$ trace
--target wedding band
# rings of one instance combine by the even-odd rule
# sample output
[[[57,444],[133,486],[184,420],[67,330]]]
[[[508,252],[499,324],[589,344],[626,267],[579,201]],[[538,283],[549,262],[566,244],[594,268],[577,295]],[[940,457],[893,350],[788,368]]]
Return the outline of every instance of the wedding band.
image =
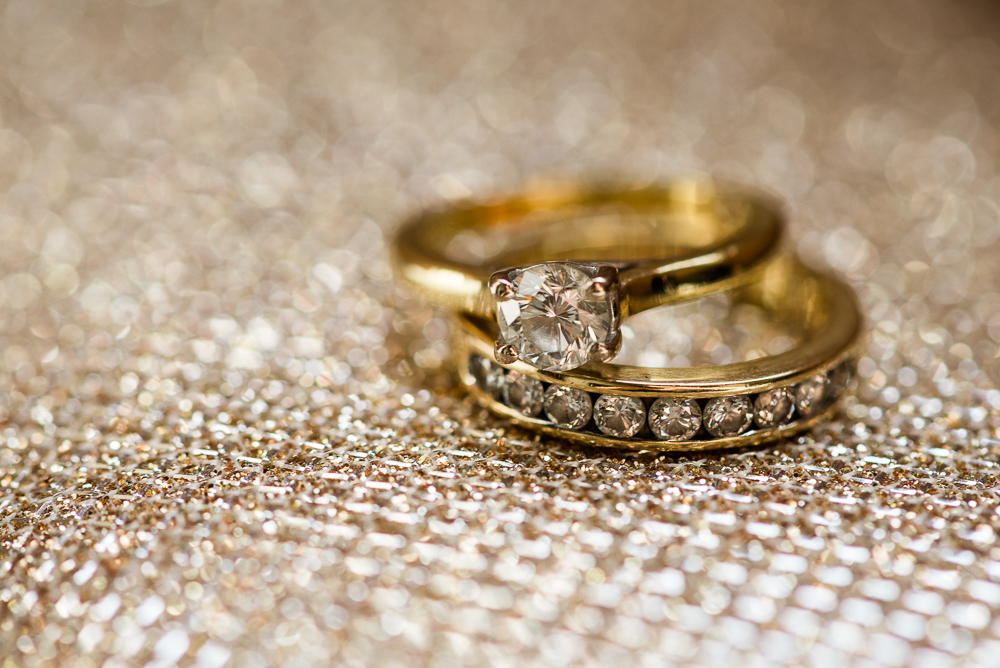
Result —
[[[850,381],[863,322],[853,291],[838,279],[809,269],[791,255],[780,255],[767,265],[758,280],[733,292],[734,300],[760,306],[775,317],[801,330],[800,344],[781,354],[726,365],[676,368],[648,368],[599,363],[564,372],[545,372],[519,361],[502,367],[491,360],[496,327],[487,318],[460,314],[456,350],[460,378],[480,403],[515,423],[568,440],[597,445],[650,450],[702,450],[732,448],[762,443],[810,428],[827,416]]]
[[[755,280],[776,254],[784,222],[777,206],[768,198],[735,186],[704,180],[684,180],[669,186],[618,190],[563,187],[537,188],[514,198],[461,205],[420,214],[403,226],[394,241],[395,272],[429,302],[483,318],[495,314],[500,326],[492,354],[501,363],[520,361],[542,371],[565,371],[614,358],[621,346],[620,325],[625,318],[647,309],[733,288]]]

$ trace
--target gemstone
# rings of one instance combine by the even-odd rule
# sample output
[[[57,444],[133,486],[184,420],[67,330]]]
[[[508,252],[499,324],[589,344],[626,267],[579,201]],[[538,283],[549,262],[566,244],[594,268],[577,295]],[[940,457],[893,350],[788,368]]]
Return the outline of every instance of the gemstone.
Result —
[[[500,330],[499,344],[513,346],[521,360],[539,369],[549,371],[564,371],[579,367],[587,362],[593,347],[612,342],[618,330],[616,295],[614,290],[605,290],[605,283],[595,281],[598,269],[573,263],[558,262],[541,264],[511,271],[508,276],[512,288],[497,298],[497,317]]]
[[[541,412],[544,398],[544,388],[540,381],[516,371],[511,370],[506,373],[506,381],[504,387],[504,400],[510,407],[514,408],[526,416],[535,416]]]
[[[818,412],[825,406],[829,387],[829,380],[825,374],[819,374],[798,384],[795,389],[795,403],[797,411],[805,418]]]
[[[794,397],[788,388],[777,388],[761,393],[754,402],[754,417],[758,426],[762,428],[772,428],[785,423],[791,418],[795,405]]]
[[[660,440],[673,441],[685,441],[690,439],[699,429],[701,425],[702,412],[700,407],[694,399],[681,399],[664,397],[656,400],[649,409],[648,420],[649,425],[655,436]]]
[[[477,354],[469,357],[469,371],[475,380],[478,387],[489,394],[495,399],[502,400],[505,381],[504,369],[490,360]]]
[[[828,374],[830,383],[828,393],[830,397],[835,397],[840,395],[847,387],[851,379],[853,365],[851,359],[841,364]]]
[[[545,391],[544,406],[545,413],[554,424],[569,429],[579,429],[590,421],[593,409],[591,397],[588,393],[581,390],[551,384]]]
[[[603,433],[617,437],[630,437],[638,433],[645,423],[645,409],[643,403],[638,398],[614,395],[601,395],[594,404],[594,420],[598,427]]]
[[[714,436],[719,438],[736,436],[743,433],[749,429],[753,421],[753,411],[750,399],[746,396],[717,397],[708,401],[704,410],[704,423],[707,430]]]

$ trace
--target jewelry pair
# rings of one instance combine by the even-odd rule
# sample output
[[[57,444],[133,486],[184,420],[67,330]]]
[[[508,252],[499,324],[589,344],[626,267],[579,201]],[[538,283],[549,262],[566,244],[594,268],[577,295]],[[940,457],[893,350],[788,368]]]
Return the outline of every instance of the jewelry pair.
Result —
[[[482,404],[511,421],[548,434],[590,444],[640,449],[685,450],[729,448],[764,442],[806,429],[824,419],[849,384],[863,323],[854,294],[840,279],[808,268],[780,246],[784,220],[775,202],[752,190],[710,181],[686,180],[669,186],[628,189],[547,188],[504,199],[460,205],[420,214],[404,225],[394,241],[396,273],[420,295],[457,313],[456,361],[460,380]],[[649,309],[695,299],[718,291],[730,292],[734,301],[755,304],[799,333],[799,344],[780,354],[724,365],[672,368],[650,368],[613,364],[622,340],[621,325],[628,317]]]

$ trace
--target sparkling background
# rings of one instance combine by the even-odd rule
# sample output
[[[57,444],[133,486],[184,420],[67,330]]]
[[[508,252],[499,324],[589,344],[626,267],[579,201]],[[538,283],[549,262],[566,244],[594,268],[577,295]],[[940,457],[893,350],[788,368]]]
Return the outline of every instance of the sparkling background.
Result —
[[[715,665],[896,666],[996,665],[1000,644],[1000,546],[996,541],[1000,451],[1000,261],[1000,11],[993,2],[427,2],[10,0],[0,4],[0,428],[0,666],[402,666]],[[505,427],[457,393],[445,368],[447,321],[392,287],[385,240],[404,215],[446,199],[507,189],[538,175],[662,179],[699,169],[767,187],[788,199],[792,242],[811,263],[834,268],[854,283],[874,330],[860,365],[860,388],[835,422],[766,451],[688,458],[574,448]],[[711,318],[687,319],[647,361],[732,357]]]

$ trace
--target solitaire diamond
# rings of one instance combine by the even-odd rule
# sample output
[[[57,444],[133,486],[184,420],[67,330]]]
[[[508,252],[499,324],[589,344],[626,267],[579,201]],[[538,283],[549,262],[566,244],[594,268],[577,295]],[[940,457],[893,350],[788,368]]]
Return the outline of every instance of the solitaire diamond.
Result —
[[[646,418],[644,405],[641,400],[633,397],[610,395],[601,395],[594,404],[594,420],[598,427],[603,433],[617,437],[632,437],[643,427]]]
[[[753,420],[752,404],[749,398],[744,396],[714,398],[708,401],[704,411],[704,421],[706,429],[714,436],[720,438],[736,436],[748,430],[752,424]]]
[[[697,402],[691,399],[680,399],[664,397],[655,401],[649,409],[648,420],[651,429],[658,439],[669,441],[685,441],[690,439],[699,429],[701,425],[702,412]]]
[[[762,428],[769,428],[778,426],[788,421],[792,414],[795,405],[794,398],[790,390],[786,388],[778,388],[761,393],[754,402],[754,415],[757,425]]]
[[[590,420],[592,413],[592,401],[589,394],[581,390],[555,385],[550,385],[545,392],[544,409],[549,419],[556,425],[571,429],[578,429],[586,424]]]
[[[600,346],[613,348],[618,335],[617,293],[613,286],[618,273],[610,266],[590,266],[564,262],[553,262],[512,270],[503,277],[491,281],[491,288],[497,300],[497,317],[500,330],[498,348],[509,346],[519,359],[541,370],[564,371],[581,367]]]

